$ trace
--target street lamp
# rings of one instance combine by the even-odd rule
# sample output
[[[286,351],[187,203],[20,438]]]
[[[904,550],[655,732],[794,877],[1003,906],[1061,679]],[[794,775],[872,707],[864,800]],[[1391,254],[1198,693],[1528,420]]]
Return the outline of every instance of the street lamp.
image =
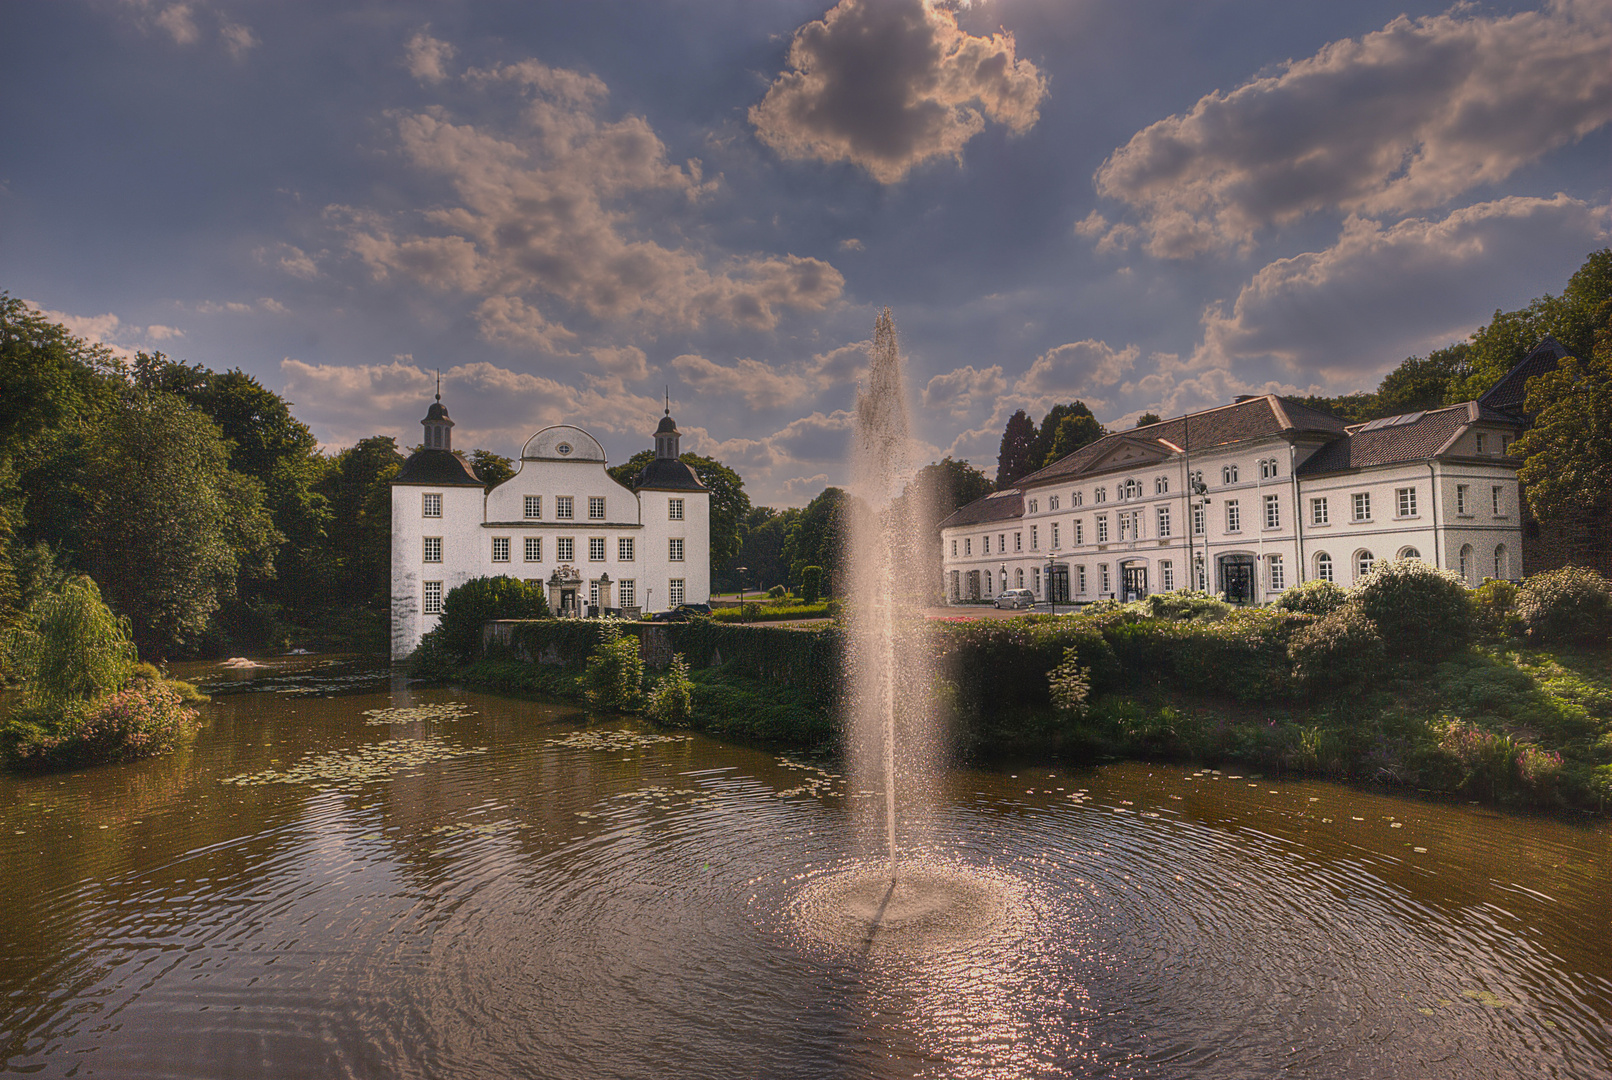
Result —
[[[1000,574],[1001,587],[998,591],[998,595],[1006,591],[1008,587],[1008,575],[1006,565],[1004,561],[1001,565]]]
[[[748,567],[742,566],[738,566],[734,568],[738,576],[741,606],[741,610],[744,602],[744,592],[743,575],[748,571]]]
[[[1199,591],[1207,591],[1207,584],[1200,572],[1196,554],[1195,538],[1196,532],[1196,509],[1206,508],[1211,501],[1207,494],[1207,485],[1195,475],[1189,475],[1188,485],[1189,493],[1189,520],[1187,524],[1189,535],[1189,572],[1193,578],[1193,584],[1200,587]],[[1203,533],[1205,540],[1205,550],[1203,563],[1206,564],[1209,543],[1205,510],[1205,526]]]
[[[1054,563],[1051,557],[1049,557],[1043,577],[1043,585],[1049,604],[1051,615],[1056,616],[1056,591],[1054,585],[1053,571]]]

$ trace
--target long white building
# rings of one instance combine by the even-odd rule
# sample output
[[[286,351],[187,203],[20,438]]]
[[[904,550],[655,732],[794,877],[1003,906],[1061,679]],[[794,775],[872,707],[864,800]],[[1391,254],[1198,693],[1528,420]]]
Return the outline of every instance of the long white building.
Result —
[[[1378,559],[1417,558],[1454,571],[1474,586],[1485,577],[1519,578],[1522,528],[1516,472],[1522,463],[1505,452],[1521,430],[1515,418],[1474,402],[1352,425],[1283,397],[1254,395],[1217,408],[1111,434],[1023,478],[1015,488],[989,495],[957,510],[941,523],[944,594],[950,603],[984,601],[1009,588],[1029,588],[1039,600],[1078,603],[1194,588],[1222,593],[1236,603],[1267,603],[1292,584],[1318,578],[1352,586]]]
[[[609,476],[601,443],[581,428],[563,425],[540,429],[522,447],[517,474],[487,491],[466,460],[451,451],[452,421],[438,396],[422,422],[425,440],[392,480],[391,607],[391,653],[394,660],[408,656],[439,620],[444,597],[456,586],[477,577],[507,575],[542,587],[552,609],[559,614],[581,615],[588,609],[653,609],[709,601],[709,491],[688,465],[678,460],[680,434],[668,411],[655,433],[656,456],[638,475],[631,489]]]

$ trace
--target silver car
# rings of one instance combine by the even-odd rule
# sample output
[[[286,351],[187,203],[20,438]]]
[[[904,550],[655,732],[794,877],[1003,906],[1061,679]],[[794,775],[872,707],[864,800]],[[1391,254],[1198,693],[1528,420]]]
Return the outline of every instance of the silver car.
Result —
[[[1033,593],[1027,589],[1011,589],[1002,592],[996,597],[993,606],[998,609],[1009,609],[1032,608],[1036,602]]]

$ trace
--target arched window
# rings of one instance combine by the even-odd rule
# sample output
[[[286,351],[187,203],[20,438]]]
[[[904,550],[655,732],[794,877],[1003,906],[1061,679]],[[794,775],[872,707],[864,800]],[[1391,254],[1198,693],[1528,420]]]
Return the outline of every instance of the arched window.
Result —
[[[1169,481],[1167,476],[1160,476],[1155,478],[1155,494],[1162,494],[1168,493],[1169,489]]]
[[[1504,580],[1509,578],[1509,561],[1506,547],[1502,544],[1496,547],[1494,555],[1494,577]]]
[[[1471,577],[1473,570],[1473,549],[1471,544],[1464,544],[1459,552],[1458,560],[1458,572],[1463,581],[1469,585],[1473,584]]]
[[[1024,571],[1022,567],[1016,568],[1016,588],[1024,589]]]
[[[1238,482],[1238,466],[1234,464],[1223,466],[1223,484],[1233,484]]]
[[[1315,577],[1326,582],[1335,582],[1333,559],[1329,554],[1322,552],[1315,556]]]
[[[1374,556],[1370,551],[1360,550],[1355,557],[1356,581],[1368,574],[1372,568],[1375,560]]]
[[[1136,480],[1131,480],[1127,482],[1127,491],[1128,497],[1135,498],[1140,498],[1143,492],[1141,483]]]
[[[1073,507],[1079,507],[1083,505],[1083,497],[1081,491],[1073,491],[1071,498],[1071,503]]]
[[[1420,560],[1421,557],[1418,549],[1411,547],[1406,547],[1399,552],[1398,559],[1413,559]]]
[[[1102,487],[1095,488],[1094,497],[1094,501],[1098,503],[1106,502],[1106,489]]]

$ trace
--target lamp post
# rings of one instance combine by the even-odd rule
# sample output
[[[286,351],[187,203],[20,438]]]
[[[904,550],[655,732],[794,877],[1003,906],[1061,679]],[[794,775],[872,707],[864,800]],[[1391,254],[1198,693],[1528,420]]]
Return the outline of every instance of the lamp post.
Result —
[[[1049,604],[1050,614],[1056,616],[1056,593],[1053,574],[1054,563],[1051,557],[1049,557],[1043,577],[1043,584]]]
[[[1193,585],[1200,585],[1195,545],[1196,527],[1196,510],[1205,509],[1205,527],[1203,531],[1205,541],[1204,578],[1201,591],[1207,591],[1207,555],[1209,542],[1208,538],[1206,506],[1212,501],[1207,496],[1207,485],[1189,472],[1188,487],[1190,493],[1189,502],[1189,521],[1187,525],[1189,532],[1189,573],[1194,577]]]
[[[1006,564],[1003,562],[1000,569],[1000,587],[998,591],[999,596],[1008,589],[1008,576]]]
[[[734,569],[738,576],[741,606],[741,610],[744,602],[744,591],[743,576],[747,571],[749,567],[739,566]]]

